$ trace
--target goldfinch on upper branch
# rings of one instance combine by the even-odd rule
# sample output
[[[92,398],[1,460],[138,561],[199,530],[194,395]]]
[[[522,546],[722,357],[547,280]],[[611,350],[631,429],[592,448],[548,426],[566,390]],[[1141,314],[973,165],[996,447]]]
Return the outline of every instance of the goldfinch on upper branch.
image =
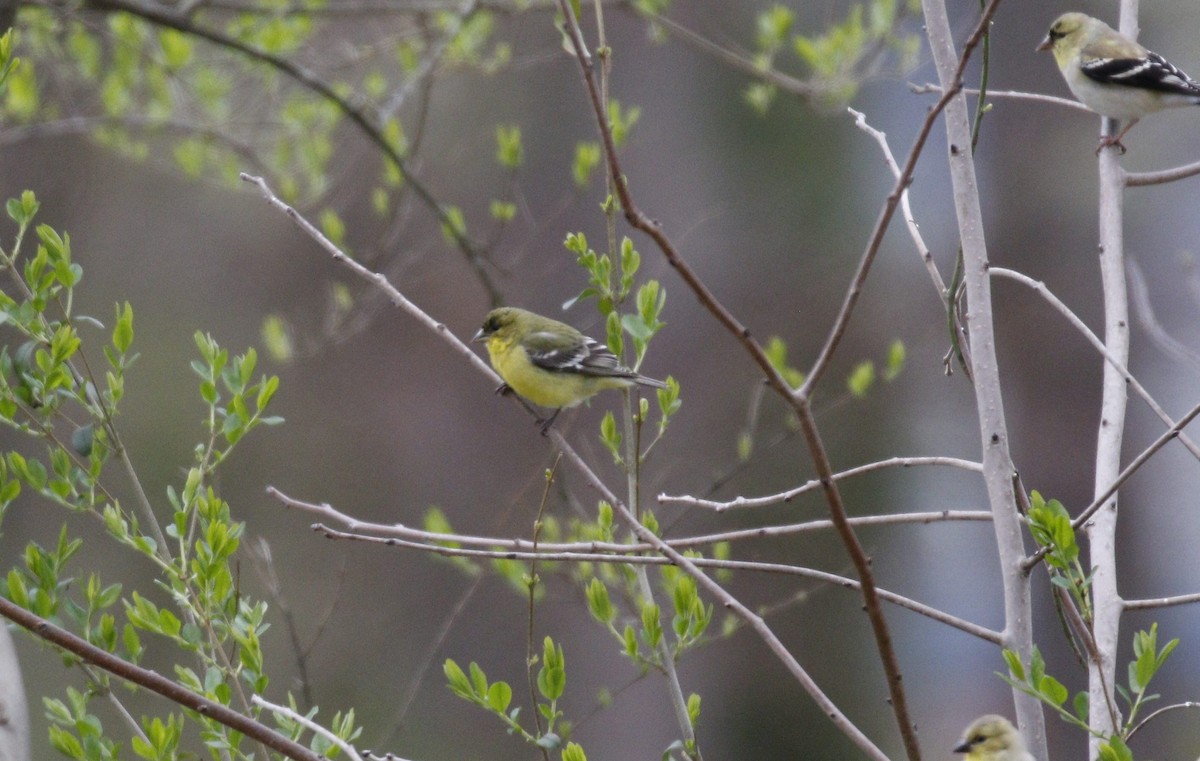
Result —
[[[490,311],[472,341],[485,341],[492,366],[504,381],[498,392],[505,393],[510,389],[534,404],[556,410],[552,416],[543,422],[542,431],[546,432],[561,408],[574,406],[603,390],[629,387],[636,384],[658,388],[667,388],[664,382],[643,376],[621,365],[618,359],[607,347],[566,324],[519,308],[503,307]]]
[[[954,753],[965,753],[965,761],[1034,761],[1033,757],[1025,750],[1022,739],[1014,726],[1004,717],[997,715],[986,715],[977,719],[968,726],[959,745],[954,748]]]
[[[1055,20],[1037,50],[1051,50],[1070,90],[1087,107],[1100,115],[1127,122],[1117,135],[1103,137],[1097,150],[1114,145],[1125,151],[1121,139],[1140,118],[1149,113],[1167,108],[1200,104],[1200,84],[1169,62],[1099,20],[1078,12],[1062,14]]]

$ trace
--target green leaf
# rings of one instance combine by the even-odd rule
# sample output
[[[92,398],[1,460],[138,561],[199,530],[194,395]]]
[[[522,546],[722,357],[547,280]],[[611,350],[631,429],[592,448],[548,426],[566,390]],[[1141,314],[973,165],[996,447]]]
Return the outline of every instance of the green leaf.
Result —
[[[488,685],[485,673],[481,667],[476,662],[472,661],[469,665],[469,670],[473,692],[478,696],[483,696],[487,694]]]
[[[444,662],[443,669],[444,673],[447,678],[449,688],[456,694],[465,699],[471,699],[475,696],[471,684],[466,675],[453,659],[448,659]]]
[[[586,589],[586,597],[591,615],[598,621],[605,624],[611,624],[616,615],[616,611],[611,602],[606,585],[599,577],[593,577]]]
[[[613,412],[610,410],[605,413],[601,423],[601,440],[612,456],[615,462],[619,464],[621,461],[621,454],[620,450],[622,441],[622,435],[617,431],[617,426]]]
[[[884,382],[890,382],[900,375],[904,368],[906,361],[906,350],[903,342],[898,339],[891,344],[889,349],[886,366],[883,375]]]
[[[133,329],[133,311],[129,302],[124,302],[124,309],[118,306],[116,312],[116,324],[113,331],[112,340],[114,348],[122,354],[126,353],[131,346],[134,334]]]
[[[523,150],[520,126],[515,125],[497,125],[496,131],[497,151],[496,158],[500,165],[509,169],[519,168],[523,162]]]
[[[498,681],[490,685],[488,689],[486,698],[488,706],[498,713],[504,713],[511,702],[512,696],[512,689],[508,684],[502,681]]]
[[[847,385],[850,392],[855,398],[862,398],[867,394],[874,382],[875,378],[875,368],[874,363],[868,360],[858,364],[851,373],[847,381]]]
[[[586,756],[581,746],[573,742],[568,742],[566,747],[563,750],[561,756],[562,761],[586,761]]]
[[[701,697],[697,694],[693,693],[688,696],[687,703],[687,712],[690,723],[694,726],[698,723],[701,707]]]

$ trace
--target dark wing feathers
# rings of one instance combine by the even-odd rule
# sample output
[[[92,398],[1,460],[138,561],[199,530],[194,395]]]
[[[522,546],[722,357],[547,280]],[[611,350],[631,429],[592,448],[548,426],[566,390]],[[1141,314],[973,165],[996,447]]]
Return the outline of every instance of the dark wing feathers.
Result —
[[[1159,54],[1148,52],[1145,58],[1099,58],[1085,62],[1081,67],[1084,74],[1095,81],[1103,83],[1121,84],[1165,93],[1191,97],[1200,97],[1200,84],[1193,80],[1185,73],[1167,61]]]
[[[638,377],[636,373],[620,365],[618,358],[605,345],[585,336],[580,336],[580,340],[567,347],[560,346],[562,337],[549,333],[533,333],[523,339],[522,343],[531,361],[539,367],[560,372],[571,372],[597,376],[632,378]]]

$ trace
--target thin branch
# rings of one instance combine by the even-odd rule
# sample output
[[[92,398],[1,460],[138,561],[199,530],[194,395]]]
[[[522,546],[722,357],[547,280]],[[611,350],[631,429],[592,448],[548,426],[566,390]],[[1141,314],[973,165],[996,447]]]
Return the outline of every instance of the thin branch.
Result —
[[[1165,713],[1182,709],[1195,709],[1200,708],[1200,702],[1186,701],[1181,703],[1165,706],[1156,710],[1148,715],[1134,727],[1130,730],[1124,739],[1128,740],[1142,728],[1148,724],[1151,720]]]
[[[1124,600],[1123,604],[1125,611],[1156,609],[1196,603],[1200,603],[1200,593],[1189,594],[1170,597]]]
[[[1023,100],[1065,107],[1091,114],[1094,113],[1080,102],[1072,99],[1038,93],[1010,90],[1000,90],[988,89],[987,98],[1012,99]],[[927,83],[923,85],[910,84],[910,89],[914,94],[941,94],[942,88],[934,83]],[[960,92],[977,97],[981,90],[963,87]]]
[[[285,506],[341,524],[356,535],[369,535],[375,538],[397,539],[419,544],[456,544],[468,547],[482,547],[503,552],[524,552],[603,553],[616,556],[632,555],[652,551],[654,546],[646,543],[584,542],[558,543],[538,542],[536,546],[528,540],[521,538],[508,538],[433,532],[397,524],[382,524],[359,520],[336,509],[327,503],[317,504],[292,498],[273,487],[267,487],[267,493]],[[833,527],[832,521],[825,519],[799,523],[728,531],[705,535],[662,540],[677,550],[684,550],[749,539],[784,536],[826,530]],[[943,511],[853,517],[848,520],[854,526],[900,525],[917,523],[924,524],[948,521],[989,521],[992,517],[988,511]]]
[[[1099,510],[1101,506],[1118,491],[1120,486],[1154,455],[1159,450],[1173,439],[1178,437],[1181,430],[1200,414],[1200,404],[1194,407],[1172,427],[1161,435],[1123,470],[1106,489],[1097,496],[1092,503],[1076,518],[1072,522],[1072,527],[1077,530],[1086,523],[1091,516]]]
[[[723,512],[730,509],[768,506],[790,501],[796,497],[821,487],[820,479],[813,479],[798,487],[776,494],[753,498],[739,497],[726,501],[719,501],[683,495],[675,496],[664,494],[658,495],[658,501],[665,504],[670,503],[681,504]],[[982,464],[975,462],[947,456],[928,456],[926,457],[895,457],[870,463],[833,474],[831,478],[836,481],[883,469],[896,467],[905,468],[928,465],[933,466],[950,466],[977,473],[982,472]]]
[[[638,555],[622,556],[613,554],[575,551],[550,551],[540,547],[538,551],[481,550],[443,544],[433,544],[340,531],[321,524],[313,524],[312,529],[330,539],[352,541],[418,550],[446,557],[548,562],[628,564],[646,566],[675,565],[670,559],[656,555]],[[862,585],[855,579],[805,567],[756,561],[744,561],[694,557],[689,559],[698,567],[717,570],[765,573],[793,576],[819,581],[852,590],[860,590]],[[1003,645],[1003,634],[975,624],[914,600],[880,588],[879,593],[881,599],[997,645]]]
[[[1168,183],[1192,177],[1200,174],[1200,161],[1169,169],[1152,172],[1122,172],[1122,180],[1124,187],[1141,187]]]
[[[260,723],[221,704],[207,699],[154,672],[131,663],[95,646],[0,596],[0,614],[28,630],[34,635],[75,655],[85,662],[92,664],[132,684],[138,685],[164,697],[176,704],[235,730],[296,761],[322,761],[323,757]]]
[[[253,695],[251,699],[252,703],[290,721],[297,723],[343,751],[353,761],[362,761],[362,758],[351,744],[341,739],[337,735],[303,715],[289,708],[269,702],[259,695]],[[404,761],[402,758],[395,761]]]
[[[946,287],[941,277],[931,252],[924,240],[911,209],[910,198],[907,188],[901,191],[900,203],[905,222],[918,253],[930,274],[931,278],[944,305],[948,306],[948,296]],[[902,178],[902,170],[895,160],[885,133],[869,125],[864,114],[851,108],[846,109],[855,119],[855,126],[866,133],[876,141],[895,180]]]
[[[1029,287],[1051,304],[1107,361],[1124,379],[1127,384],[1142,398],[1160,420],[1169,427],[1176,423],[1141,384],[1097,336],[1087,326],[1079,317],[1045,286],[1044,282],[1036,281],[1021,273],[1004,268],[991,267],[988,274],[1008,278]],[[1200,459],[1200,448],[1187,436],[1180,434],[1180,441],[1195,458]]]
[[[381,273],[373,272],[347,256],[330,240],[292,207],[278,198],[262,178],[242,173],[240,179],[258,187],[266,201],[273,207],[282,212],[315,241],[337,262],[347,267],[385,293],[391,303],[422,324],[445,341],[454,350],[498,385],[502,382],[498,375],[475,353],[465,344],[454,336],[445,325],[432,319],[429,315],[403,296]]]

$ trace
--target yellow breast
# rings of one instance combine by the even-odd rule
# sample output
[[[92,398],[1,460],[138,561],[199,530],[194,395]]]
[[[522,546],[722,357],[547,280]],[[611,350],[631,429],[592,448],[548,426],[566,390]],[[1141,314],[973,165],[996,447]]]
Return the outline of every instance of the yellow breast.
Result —
[[[629,384],[628,380],[615,378],[597,378],[574,373],[555,372],[538,367],[530,359],[524,348],[514,341],[507,341],[493,334],[486,343],[492,366],[506,383],[519,395],[537,405],[549,408],[573,407],[598,392],[607,388],[618,388]]]

